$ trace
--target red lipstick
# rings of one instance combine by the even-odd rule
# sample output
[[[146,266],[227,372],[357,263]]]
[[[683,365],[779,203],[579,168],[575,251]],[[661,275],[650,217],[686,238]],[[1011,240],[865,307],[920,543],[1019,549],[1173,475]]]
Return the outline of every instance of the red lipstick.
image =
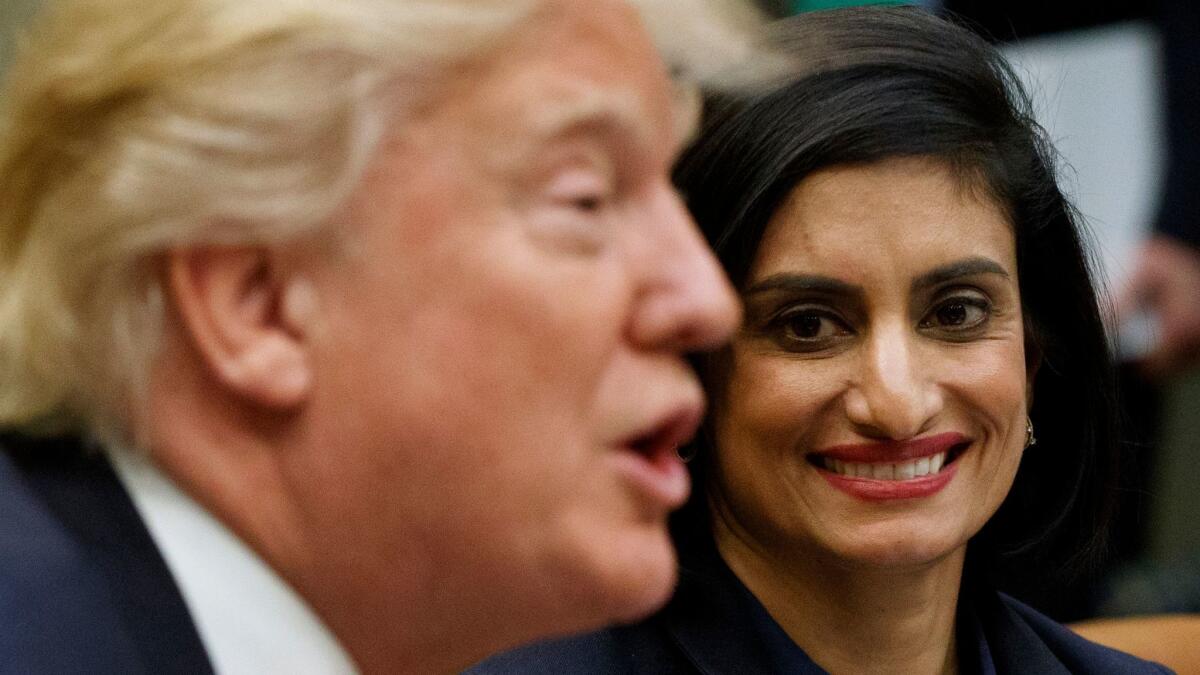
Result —
[[[902,441],[894,441],[858,444],[850,444],[834,446],[812,454],[850,462],[872,463],[883,462],[896,462],[930,456],[944,452],[948,452],[953,448],[970,442],[969,438],[958,432],[947,432],[931,436]]]
[[[972,440],[960,433],[948,432],[918,439],[877,443],[838,445],[813,454],[812,458],[820,473],[832,486],[857,498],[869,501],[885,501],[928,497],[942,490],[953,478],[958,468],[954,451],[965,449]]]

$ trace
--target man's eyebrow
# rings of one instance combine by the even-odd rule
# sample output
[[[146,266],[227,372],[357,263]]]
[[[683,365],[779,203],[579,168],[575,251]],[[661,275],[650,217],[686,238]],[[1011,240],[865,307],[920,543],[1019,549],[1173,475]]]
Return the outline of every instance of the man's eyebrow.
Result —
[[[863,288],[829,276],[788,273],[778,273],[770,276],[751,285],[742,292],[742,296],[747,299],[760,294],[783,291],[792,293],[801,292],[813,292],[831,295],[850,296],[863,296]]]
[[[637,141],[645,141],[651,137],[651,129],[641,113],[634,96],[615,95],[611,92],[578,97],[565,101],[542,106],[534,123],[534,134],[540,143],[546,143],[579,130],[596,129],[630,137]]]
[[[649,125],[639,115],[636,103],[608,92],[603,95],[596,93],[578,94],[573,92],[537,106],[535,115],[522,127],[521,132],[489,147],[489,163],[502,170],[523,170],[540,165],[539,158],[545,151],[560,142],[582,135],[595,135],[603,139],[611,138],[620,145],[638,143],[650,137]]]
[[[917,277],[911,285],[914,290],[927,288],[960,278],[987,274],[998,275],[1006,279],[1010,277],[1008,271],[996,261],[985,257],[970,257],[939,266]]]

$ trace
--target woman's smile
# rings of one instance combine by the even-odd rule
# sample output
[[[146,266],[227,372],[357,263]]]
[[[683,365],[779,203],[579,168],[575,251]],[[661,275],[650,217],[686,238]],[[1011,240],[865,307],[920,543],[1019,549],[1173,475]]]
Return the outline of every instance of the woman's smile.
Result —
[[[950,483],[957,469],[956,460],[971,447],[972,440],[965,435],[955,432],[945,432],[905,441],[863,443],[834,446],[808,455],[807,459],[833,487],[855,497],[869,501],[880,500],[915,499],[936,494]]]

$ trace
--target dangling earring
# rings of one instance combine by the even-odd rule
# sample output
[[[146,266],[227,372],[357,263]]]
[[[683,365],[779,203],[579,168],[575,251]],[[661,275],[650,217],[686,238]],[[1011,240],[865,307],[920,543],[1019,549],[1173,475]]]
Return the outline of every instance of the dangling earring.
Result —
[[[1025,447],[1026,449],[1033,446],[1037,443],[1037,439],[1034,434],[1034,430],[1031,418],[1027,417]]]

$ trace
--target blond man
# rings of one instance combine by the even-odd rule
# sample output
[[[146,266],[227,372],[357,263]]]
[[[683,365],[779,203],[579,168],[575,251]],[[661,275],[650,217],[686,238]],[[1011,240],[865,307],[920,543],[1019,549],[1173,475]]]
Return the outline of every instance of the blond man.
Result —
[[[643,616],[668,598],[676,571],[664,519],[687,496],[687,478],[673,448],[695,431],[704,400],[683,355],[719,345],[739,322],[736,301],[668,182],[669,168],[695,122],[695,97],[670,77],[716,80],[749,51],[750,22],[719,3],[598,0],[64,0],[51,4],[27,32],[0,100],[0,597],[0,670],[16,672],[451,672],[506,646]]]

